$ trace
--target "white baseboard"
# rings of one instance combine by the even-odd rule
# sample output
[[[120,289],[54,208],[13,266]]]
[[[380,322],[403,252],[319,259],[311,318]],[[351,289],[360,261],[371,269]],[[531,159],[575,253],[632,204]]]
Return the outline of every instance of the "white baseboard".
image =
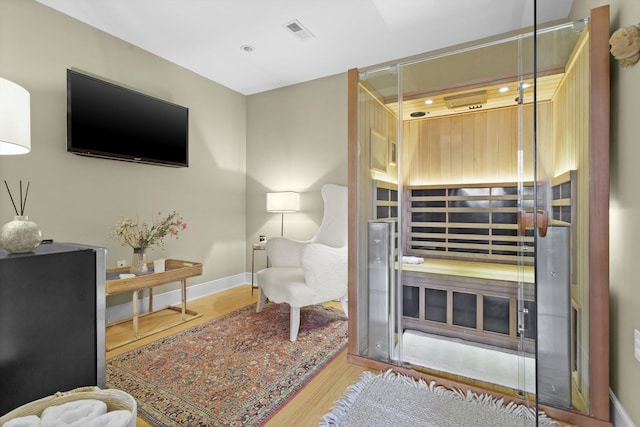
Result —
[[[187,287],[187,301],[195,299],[246,284],[251,283],[251,273],[240,273],[240,274],[190,286]],[[106,308],[106,322],[110,323],[131,317],[132,315],[132,301]],[[181,302],[181,292],[179,289],[159,294],[154,294],[154,307],[163,307],[171,305],[179,305]],[[148,296],[140,299],[139,306],[140,313],[145,313],[148,308]]]
[[[614,427],[636,427],[636,426],[624,409],[622,405],[618,400],[612,390],[610,388],[610,403],[611,421]]]

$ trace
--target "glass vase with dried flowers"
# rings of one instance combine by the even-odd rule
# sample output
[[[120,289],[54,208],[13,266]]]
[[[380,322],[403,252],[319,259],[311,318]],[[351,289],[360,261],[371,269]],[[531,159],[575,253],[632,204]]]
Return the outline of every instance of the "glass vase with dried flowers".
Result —
[[[175,211],[164,217],[160,214],[149,223],[141,222],[137,217],[135,221],[127,218],[121,218],[111,230],[111,235],[118,240],[124,246],[130,246],[133,250],[132,265],[131,263],[130,273],[140,275],[148,273],[148,268],[146,256],[146,250],[156,245],[164,247],[164,238],[168,236],[178,238],[178,234],[182,231],[186,229],[187,225],[177,212]]]

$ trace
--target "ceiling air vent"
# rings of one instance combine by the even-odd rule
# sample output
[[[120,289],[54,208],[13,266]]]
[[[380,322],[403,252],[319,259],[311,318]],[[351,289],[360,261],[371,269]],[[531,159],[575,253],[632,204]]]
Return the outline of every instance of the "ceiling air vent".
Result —
[[[460,112],[461,111],[467,111],[481,109],[487,101],[486,90],[474,92],[445,97],[444,101],[448,109]]]
[[[283,27],[289,32],[301,40],[306,40],[311,39],[316,37],[296,19],[295,19],[287,23],[283,24]]]

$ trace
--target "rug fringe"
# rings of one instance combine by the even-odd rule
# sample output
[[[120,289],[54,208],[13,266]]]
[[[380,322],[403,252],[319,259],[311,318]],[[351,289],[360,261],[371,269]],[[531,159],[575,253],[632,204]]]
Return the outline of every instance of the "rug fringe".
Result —
[[[497,398],[489,394],[479,394],[471,390],[463,391],[456,388],[448,388],[441,385],[437,385],[436,381],[432,381],[427,384],[423,379],[417,379],[404,375],[395,373],[390,369],[379,374],[368,371],[364,371],[357,382],[349,386],[342,397],[335,402],[330,412],[322,417],[319,427],[335,427],[340,426],[361,393],[372,380],[378,377],[383,379],[408,385],[420,389],[425,389],[435,394],[487,406],[497,411],[502,411],[532,421],[536,420],[535,409],[512,401],[505,405],[504,398]],[[546,415],[543,411],[538,411],[538,424],[542,426],[559,426],[557,422]]]
[[[369,371],[364,371],[357,382],[347,387],[346,391],[340,399],[334,403],[334,405],[329,413],[323,416],[320,423],[320,426],[332,427],[333,426],[339,426],[342,422],[357,399],[368,383],[378,376]]]

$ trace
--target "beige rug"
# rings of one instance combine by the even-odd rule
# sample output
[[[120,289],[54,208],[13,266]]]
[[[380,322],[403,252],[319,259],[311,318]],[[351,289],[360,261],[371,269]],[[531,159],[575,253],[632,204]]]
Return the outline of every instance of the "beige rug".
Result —
[[[536,426],[536,409],[513,403],[504,404],[503,399],[496,399],[490,395],[478,394],[437,386],[434,382],[428,383],[388,371],[378,375],[365,370],[358,382],[348,387],[346,392],[335,404],[330,413],[324,416],[320,423],[320,427],[358,427],[362,426],[375,427],[448,427],[471,426],[510,427],[519,426]],[[540,413],[538,417],[538,425],[557,426],[555,421]]]

